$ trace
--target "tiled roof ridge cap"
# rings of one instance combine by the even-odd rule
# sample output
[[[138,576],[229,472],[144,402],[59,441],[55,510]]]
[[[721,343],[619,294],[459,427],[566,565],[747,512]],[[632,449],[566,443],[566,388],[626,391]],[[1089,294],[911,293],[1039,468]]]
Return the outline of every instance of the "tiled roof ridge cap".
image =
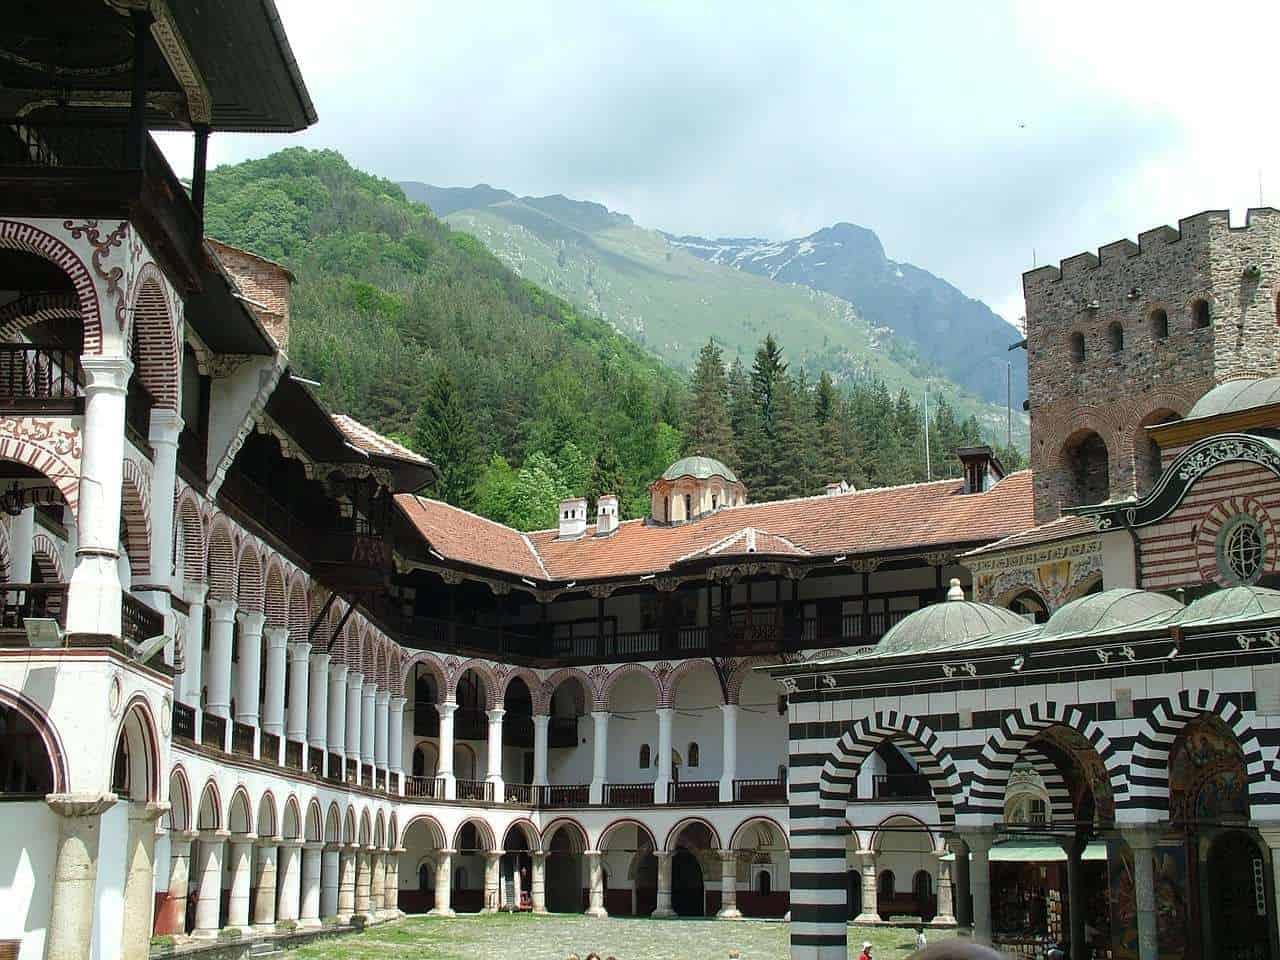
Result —
[[[517,530],[515,528],[483,516],[461,507],[434,498],[413,494],[413,499],[420,506],[425,503],[436,504],[463,514],[505,531],[515,534],[521,539],[547,580],[552,580],[541,557],[532,543],[528,534]]]

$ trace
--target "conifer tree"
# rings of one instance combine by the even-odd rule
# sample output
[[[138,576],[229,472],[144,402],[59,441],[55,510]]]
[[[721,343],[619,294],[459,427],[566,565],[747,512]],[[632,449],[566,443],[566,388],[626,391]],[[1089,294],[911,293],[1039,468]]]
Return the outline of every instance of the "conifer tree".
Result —
[[[589,509],[594,513],[599,496],[603,494],[615,494],[621,499],[626,495],[626,478],[612,445],[606,443],[599,448],[592,463],[591,474],[586,493],[589,501]]]
[[[442,366],[429,382],[415,421],[414,438],[416,449],[434,463],[440,474],[433,491],[440,498],[456,506],[469,507],[481,453],[470,415],[448,368]]]
[[[729,411],[729,387],[720,347],[712,339],[701,349],[690,387],[685,439],[687,452],[713,457],[727,463],[734,461],[733,432]]]

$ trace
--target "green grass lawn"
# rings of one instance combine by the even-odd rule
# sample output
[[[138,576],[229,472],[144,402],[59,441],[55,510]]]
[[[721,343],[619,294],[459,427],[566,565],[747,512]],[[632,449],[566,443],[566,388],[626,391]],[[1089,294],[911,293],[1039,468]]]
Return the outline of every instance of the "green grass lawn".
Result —
[[[785,960],[788,956],[788,924],[780,922],[750,921],[614,919],[598,920],[576,915],[535,916],[528,914],[460,917],[449,919],[417,917],[296,949],[283,955],[289,960],[528,960],[564,960],[572,952],[583,958],[593,950],[603,957],[614,956],[619,960],[727,960],[730,949],[740,950],[742,960]],[[864,939],[875,944],[875,960],[898,960],[914,950],[914,929],[849,927],[850,957],[857,957]],[[951,935],[944,931],[930,932],[930,941]]]

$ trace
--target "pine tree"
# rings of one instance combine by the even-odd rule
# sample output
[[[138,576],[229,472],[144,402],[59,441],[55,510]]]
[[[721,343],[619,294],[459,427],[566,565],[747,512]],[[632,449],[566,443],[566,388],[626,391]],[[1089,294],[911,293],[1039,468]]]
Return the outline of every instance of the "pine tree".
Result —
[[[777,439],[776,443],[777,485],[771,493],[778,497],[790,497],[810,495],[814,493],[813,475],[815,463],[815,450],[812,440],[814,430],[811,404],[804,376],[792,378],[783,377],[779,383],[777,399]]]
[[[478,471],[481,452],[468,410],[448,369],[442,366],[428,384],[414,426],[415,448],[435,464],[440,476],[434,487],[435,495],[453,505],[467,507],[471,504],[474,484]]]
[[[735,459],[733,432],[729,410],[729,385],[724,367],[722,351],[712,339],[701,349],[691,382],[686,424],[686,450],[690,453],[713,457],[727,463]]]
[[[622,500],[626,495],[626,482],[624,473],[612,445],[604,444],[597,452],[593,461],[586,495],[589,500],[589,508],[594,513],[599,496],[603,494],[615,494]]]
[[[781,472],[779,441],[779,401],[787,371],[787,364],[782,358],[782,350],[771,333],[757,351],[749,378],[751,414],[743,426],[744,432],[738,439],[743,468],[742,478],[752,498],[759,500],[773,499],[787,489],[787,479]]]
[[[823,370],[814,392],[812,445],[815,450],[815,479],[821,485],[851,480],[846,436],[844,404],[829,373]]]

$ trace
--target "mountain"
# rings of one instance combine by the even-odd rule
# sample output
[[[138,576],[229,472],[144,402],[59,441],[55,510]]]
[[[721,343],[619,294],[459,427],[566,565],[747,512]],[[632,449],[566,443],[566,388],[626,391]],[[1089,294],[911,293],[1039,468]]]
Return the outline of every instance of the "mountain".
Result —
[[[507,191],[494,188],[486,184],[479,184],[473,187],[438,187],[419,182],[408,181],[400,184],[407,199],[427,204],[438,217],[443,217],[457,210],[483,206],[516,199],[515,195]]]
[[[696,256],[785,283],[793,283],[828,292],[850,302],[874,326],[887,327],[913,343],[923,359],[937,365],[953,381],[995,404],[1006,400],[1006,364],[1013,360],[1012,391],[1016,402],[1027,396],[1025,356],[1009,354],[1008,347],[1022,338],[1018,329],[992,312],[983,302],[968,297],[951,284],[918,266],[888,259],[877,235],[869,229],[843,221],[802,238],[776,242],[757,238],[708,239],[692,236],[671,236],[669,241]]]
[[[947,396],[961,417],[974,413],[991,437],[1004,437],[1006,418],[1003,402],[991,402],[991,392],[1003,393],[1003,367],[999,372],[1000,391],[988,391],[986,400],[977,391],[951,381],[944,368],[926,359],[918,347],[887,324],[874,322],[852,302],[832,293],[739,268],[700,251],[692,238],[676,238],[639,226],[629,217],[596,204],[560,196],[515,197],[487,186],[460,189],[415,185],[405,191],[421,197],[437,196],[449,212],[441,215],[450,226],[474,235],[514,271],[603,319],[680,370],[691,369],[698,348],[713,336],[724,348],[727,359],[749,363],[762,337],[773,332],[791,360],[815,376],[824,369],[845,384],[879,377],[895,392],[903,388],[919,399],[928,379],[932,389]],[[1019,410],[1015,417],[1015,438],[1026,438],[1025,416]],[[477,206],[457,207],[470,198]]]

